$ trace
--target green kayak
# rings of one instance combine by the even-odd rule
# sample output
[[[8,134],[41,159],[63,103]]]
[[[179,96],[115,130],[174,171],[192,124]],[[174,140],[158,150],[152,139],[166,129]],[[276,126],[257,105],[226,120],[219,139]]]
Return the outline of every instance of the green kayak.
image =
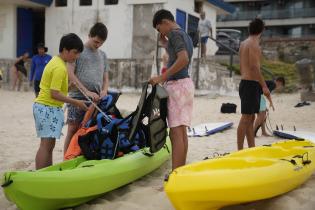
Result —
[[[168,138],[166,144],[158,152],[151,154],[148,147],[138,151],[113,160],[103,159],[105,160],[86,160],[83,156],[35,171],[17,171],[5,173],[2,185],[6,197],[17,205],[17,207],[23,210],[46,210],[57,209],[76,206],[100,196],[105,193],[120,187],[136,180],[158,168],[170,157],[171,149],[170,142]]]

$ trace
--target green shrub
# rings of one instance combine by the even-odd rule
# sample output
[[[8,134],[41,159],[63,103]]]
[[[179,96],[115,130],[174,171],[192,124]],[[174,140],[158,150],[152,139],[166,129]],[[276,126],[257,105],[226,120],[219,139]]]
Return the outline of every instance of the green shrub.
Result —
[[[298,76],[295,69],[295,65],[294,64],[290,64],[279,61],[262,60],[262,66],[267,69],[271,71],[275,78],[276,77],[282,76],[285,78],[286,84],[286,85],[283,91],[286,92],[292,92],[297,90],[298,78]],[[268,80],[268,79],[272,79],[270,75],[265,72],[263,72],[264,78]]]
[[[297,90],[298,78],[298,76],[296,72],[294,64],[289,64],[284,62],[278,61],[263,60],[262,63],[262,67],[263,67],[269,70],[274,76],[275,77],[283,76],[284,77],[286,81],[286,85],[283,91],[284,92],[293,92]],[[226,66],[228,70],[232,69],[232,70],[235,74],[240,75],[240,65],[238,64],[234,64],[231,66],[227,63],[220,63],[221,65]],[[272,76],[266,72],[263,71],[263,75],[266,80],[271,80]]]
[[[238,64],[233,64],[231,67],[229,64],[225,63],[219,63],[222,65],[226,67],[227,67],[228,70],[232,70],[235,74],[240,75],[240,65]]]

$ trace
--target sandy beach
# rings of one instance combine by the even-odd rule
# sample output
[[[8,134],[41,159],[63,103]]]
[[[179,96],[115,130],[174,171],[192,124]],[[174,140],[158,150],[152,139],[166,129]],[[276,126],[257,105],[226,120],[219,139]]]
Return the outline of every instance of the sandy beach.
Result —
[[[1,99],[0,108],[0,177],[5,171],[14,170],[32,170],[35,168],[34,163],[35,154],[38,148],[39,140],[36,136],[32,111],[32,105],[34,97],[33,92],[13,92],[0,89],[0,95]],[[199,161],[208,156],[212,156],[214,152],[222,153],[236,151],[236,134],[238,122],[240,118],[240,101],[238,97],[228,96],[210,96],[195,97],[194,108],[193,125],[206,122],[224,122],[229,121],[234,123],[232,128],[223,132],[206,137],[189,139],[188,163]],[[174,209],[163,191],[160,190],[163,184],[164,175],[171,170],[170,160],[159,169],[135,182],[106,194],[104,196],[75,208],[77,210],[121,210],[125,209],[134,210],[170,210]],[[299,108],[293,106],[299,102],[300,96],[297,92],[293,94],[274,94],[273,98],[276,110],[270,113],[271,126],[275,129],[276,125],[283,125],[285,129],[293,130],[293,125],[299,130],[303,130],[315,132],[315,103]],[[226,210],[311,210],[315,208],[315,174],[308,181],[298,188],[288,193],[274,198],[251,203],[223,208]],[[119,99],[117,104],[118,108],[132,111],[136,108],[140,95],[138,94],[123,94]],[[228,102],[237,104],[237,114],[220,114],[220,104]],[[61,140],[57,142],[54,152],[54,163],[62,161],[64,135]],[[15,205],[6,200],[6,199],[1,189],[0,194],[0,210],[13,210],[17,209]],[[255,139],[257,145],[267,144],[281,140],[275,137],[259,137]],[[63,127],[63,134],[66,135],[66,127]]]

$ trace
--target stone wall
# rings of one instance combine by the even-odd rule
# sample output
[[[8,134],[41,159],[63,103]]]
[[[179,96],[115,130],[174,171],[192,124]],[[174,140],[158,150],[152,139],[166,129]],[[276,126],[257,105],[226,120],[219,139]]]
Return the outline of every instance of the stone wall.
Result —
[[[263,39],[262,42],[262,47],[264,56],[268,59],[273,60],[279,60],[290,63],[295,63],[295,62],[304,58],[309,58],[307,59],[315,60],[315,37],[311,38],[273,38]]]
[[[205,62],[200,62],[199,66],[199,76],[197,76],[198,72],[197,64],[198,60],[196,58],[193,64],[192,77],[195,85],[197,88],[197,81],[199,89],[205,93],[216,93],[222,95],[237,95],[238,85],[240,80],[238,75],[234,75],[230,78],[230,72],[227,68],[217,63],[212,60],[208,60]]]
[[[152,75],[156,75],[157,73],[156,67],[153,59],[109,59],[110,69],[109,75],[110,81],[110,87],[124,91],[141,91],[142,82],[147,81]],[[205,94],[210,93],[214,93],[226,95],[233,95],[237,94],[239,80],[237,76],[229,77],[229,71],[223,66],[211,60],[199,63],[199,78],[198,75],[198,60],[194,59],[192,66],[191,75],[196,87],[200,87],[198,92]],[[11,81],[10,68],[14,64],[14,60],[8,60],[0,59],[0,68],[3,72],[3,79],[2,83],[4,88],[8,88]],[[27,78],[25,78],[24,84],[21,90],[29,90]],[[29,70],[29,63],[26,68]]]
[[[199,62],[199,72],[198,69],[198,60],[194,59],[191,70],[191,76],[193,80],[196,88],[198,87],[200,94],[215,93],[226,95],[237,95],[239,80],[239,76],[233,75],[233,77],[229,77],[229,71],[223,66],[217,63],[212,60],[208,60],[204,62]],[[131,60],[118,60],[110,60],[110,64],[111,68],[110,75],[111,87],[119,89],[124,89],[128,88],[137,89],[141,87],[141,83],[149,79],[152,75],[156,75],[157,71],[153,59]]]
[[[14,63],[14,60],[4,59],[0,59],[0,69],[2,72],[2,77],[3,77],[1,82],[3,87],[4,86],[5,86],[10,83],[10,70]]]
[[[13,59],[0,59],[0,69],[2,73],[2,81],[0,81],[0,87],[5,89],[9,89],[12,84],[12,76],[13,72],[12,69],[11,69],[15,62],[15,60]],[[28,79],[23,76],[23,80],[21,88],[23,89],[21,90],[26,90],[27,92],[29,84]],[[32,60],[29,60],[29,61],[25,63],[26,68],[28,72],[27,72],[29,77],[30,61]]]
[[[110,82],[110,87],[117,88],[117,89],[128,88],[134,88],[136,89],[141,87],[141,83],[148,80],[151,76],[151,72],[154,65],[153,64],[153,59],[144,59],[140,60],[130,59],[111,59],[110,61],[109,59],[110,65],[110,70],[109,74]]]

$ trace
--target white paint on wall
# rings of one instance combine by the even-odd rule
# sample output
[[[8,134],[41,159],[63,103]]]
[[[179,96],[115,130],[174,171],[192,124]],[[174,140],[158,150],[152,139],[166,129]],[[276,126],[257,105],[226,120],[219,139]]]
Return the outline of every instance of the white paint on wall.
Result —
[[[132,49],[133,19],[133,5],[128,5],[123,1],[119,1],[121,4],[117,6],[113,5],[111,6],[105,5],[105,7],[100,14],[101,18],[108,27],[109,31],[108,39],[105,44],[105,51],[108,55],[109,58],[131,58],[132,54]]]
[[[72,1],[68,1],[67,7],[55,7],[54,1],[49,8],[46,8],[45,38],[46,44],[48,46],[50,54],[57,54],[59,50],[59,42],[61,37],[65,34],[72,32],[77,34],[85,42],[87,41],[90,28],[98,21],[104,23],[107,27],[109,31],[107,40],[100,49],[104,50],[109,58],[131,58],[132,26],[133,12],[132,5],[126,4],[126,1],[119,1],[119,4],[115,5],[104,5],[104,0],[99,0],[93,1],[93,6],[79,6],[79,0],[74,0]]]
[[[165,3],[169,1],[170,0],[127,0],[127,4],[152,4],[161,3]]]
[[[199,14],[194,11],[194,1],[188,0],[119,0],[118,5],[104,5],[104,0],[93,0],[92,6],[79,6],[79,0],[71,0],[66,7],[56,7],[54,0],[51,6],[45,8],[45,44],[49,49],[48,53],[52,55],[58,55],[60,38],[65,34],[72,32],[77,34],[86,43],[89,31],[93,24],[98,21],[103,22],[107,27],[109,31],[107,40],[101,48],[107,53],[108,58],[117,59],[128,59],[132,57],[133,23],[133,9],[135,4],[163,3],[163,7],[171,11],[176,17],[176,9],[180,9],[191,15],[199,17]],[[0,4],[0,58],[15,58],[16,52],[16,33],[17,23],[16,4]],[[215,36],[216,20],[216,11],[209,3],[205,3],[204,7],[207,17],[211,20]],[[208,41],[208,55],[213,55],[216,50],[216,46],[212,41]],[[197,53],[197,47],[194,51],[194,57],[196,57]],[[152,17],[146,17],[152,19],[153,15],[152,11]]]
[[[16,35],[16,30],[17,26],[16,21],[16,7],[15,5],[5,4],[1,4],[0,7],[0,54],[0,58],[14,59],[16,56],[16,42],[17,44]]]

